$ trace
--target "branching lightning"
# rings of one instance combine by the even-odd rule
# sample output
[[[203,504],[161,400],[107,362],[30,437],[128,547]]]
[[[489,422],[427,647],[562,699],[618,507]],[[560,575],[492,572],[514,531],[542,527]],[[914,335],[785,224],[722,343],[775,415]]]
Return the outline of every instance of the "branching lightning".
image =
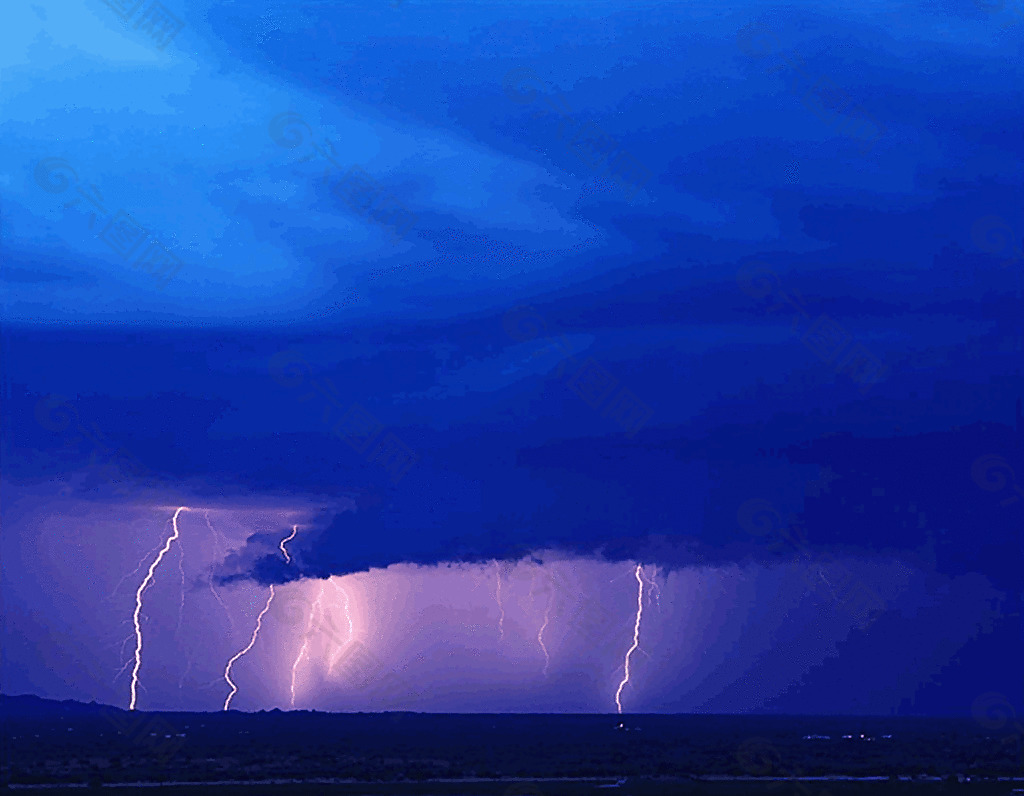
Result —
[[[224,711],[228,711],[231,700],[238,690],[236,684],[231,680],[230,675],[232,665],[240,658],[249,652],[255,644],[259,634],[263,618],[269,610],[275,595],[274,585],[271,583],[269,596],[263,609],[258,615],[255,627],[248,645],[229,660],[225,668],[224,677],[231,689],[231,692],[226,698],[223,708]]]
[[[136,568],[121,578],[110,595],[105,600],[112,600],[116,595],[121,586],[124,582],[138,573],[142,568],[147,560],[161,548],[162,544],[158,544],[151,550],[141,558]]]
[[[135,710],[137,701],[138,676],[141,665],[141,660],[143,641],[140,623],[140,617],[142,609],[142,597],[145,590],[151,585],[155,571],[175,540],[179,538],[178,517],[182,511],[190,510],[186,507],[181,505],[175,512],[172,519],[173,534],[167,538],[157,557],[151,565],[145,578],[136,593],[136,605],[133,618],[136,640],[136,645],[131,687],[131,696],[129,710]]]
[[[293,663],[291,681],[291,705],[294,709],[296,697],[296,675],[298,666],[308,652],[309,641],[313,625],[313,619],[315,614],[318,609],[322,611],[322,600],[324,596],[324,588],[322,585],[317,598],[311,606],[309,617],[303,643],[298,655]]]
[[[660,609],[660,601],[661,591],[660,586],[657,582],[658,569],[657,565],[653,565],[651,573],[645,572],[641,573],[644,581],[648,587],[648,606],[652,601],[658,604]]]
[[[290,563],[291,559],[285,547],[286,543],[292,540],[296,536],[297,532],[297,525],[293,525],[293,529],[291,535],[281,541],[279,546],[286,560],[286,563]]]
[[[621,694],[630,677],[630,661],[632,654],[639,648],[639,637],[643,606],[643,589],[645,581],[643,577],[642,565],[638,564],[635,570],[635,575],[638,585],[637,609],[634,630],[633,643],[626,654],[624,664],[624,676],[618,687],[615,697],[618,713],[622,714]]]
[[[114,678],[114,682],[116,682],[132,663],[132,658],[128,658],[116,674]]]
[[[501,571],[499,562],[494,560],[496,575],[496,585],[495,598],[500,612],[498,626],[500,640],[504,641],[504,626],[505,612],[502,599],[501,578]]]
[[[133,661],[131,657],[125,658],[125,646],[134,639],[134,632],[127,635],[120,644],[120,649],[119,658],[125,661],[123,664],[115,675],[112,682],[116,683],[116,682],[132,663]],[[121,624],[127,623],[131,621],[130,619],[125,619]]]

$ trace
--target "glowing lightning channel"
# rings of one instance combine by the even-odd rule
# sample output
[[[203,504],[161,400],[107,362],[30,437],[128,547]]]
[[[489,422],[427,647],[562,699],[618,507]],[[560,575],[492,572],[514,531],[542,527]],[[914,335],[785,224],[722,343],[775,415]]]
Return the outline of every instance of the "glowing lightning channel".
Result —
[[[291,535],[281,541],[279,546],[286,559],[286,563],[290,563],[291,559],[285,547],[286,543],[292,540],[296,536],[297,532],[297,525],[293,525],[293,530]]]
[[[316,601],[312,604],[303,643],[298,655],[293,664],[291,682],[291,707],[295,707],[296,692],[295,694],[297,669],[302,659],[307,655],[309,640],[311,634],[313,623],[313,618],[317,609],[322,609],[322,600],[324,596],[324,588],[322,585]]]
[[[544,654],[545,662],[543,669],[543,675],[547,677],[550,660],[549,653],[544,641],[543,636],[544,632],[550,622],[551,596],[550,593],[544,613],[544,621],[540,628],[537,636],[537,640]]]
[[[172,519],[173,533],[165,542],[157,557],[151,565],[145,578],[136,593],[136,605],[133,618],[136,639],[135,660],[132,674],[131,695],[129,710],[135,710],[137,701],[138,675],[141,665],[141,658],[143,642],[140,621],[140,616],[142,609],[142,597],[144,592],[152,582],[155,571],[175,540],[179,538],[179,531],[177,522],[179,514],[189,508],[181,505],[175,512]]]
[[[639,636],[643,605],[643,589],[644,583],[642,565],[638,564],[634,572],[638,585],[637,610],[634,631],[633,644],[626,653],[624,665],[624,676],[618,687],[615,697],[618,713],[622,714],[621,694],[630,677],[629,665],[631,656],[639,647]]]
[[[132,663],[132,660],[129,658],[118,671],[114,678],[114,682],[116,682]]]
[[[104,600],[111,600],[115,597],[117,592],[125,581],[137,574],[141,570],[147,559],[158,551],[162,545],[158,545],[151,550],[141,558],[135,569],[121,578],[110,595]],[[126,622],[129,620],[123,620]]]
[[[223,609],[228,619],[231,628],[231,632],[234,633],[235,629],[233,618],[226,605],[216,589],[213,587],[212,573],[208,579],[208,583],[211,593]]]
[[[653,565],[650,573],[645,572],[641,574],[648,587],[648,606],[653,601],[660,607],[660,603],[661,589],[657,581],[658,569],[657,565]]]
[[[345,643],[346,645],[354,638],[354,624],[351,616],[349,596],[346,590],[341,586],[339,582],[331,578],[330,581],[337,591],[341,593],[343,601],[345,615],[348,626],[348,635]],[[329,675],[332,671],[340,654],[344,648],[342,645],[338,645],[331,659],[328,669]]]
[[[504,641],[504,625],[505,613],[501,593],[501,570],[498,561],[494,560],[496,575],[496,586],[495,597],[500,613],[498,625],[500,640]]]
[[[179,549],[178,566],[181,583],[181,597],[179,607],[178,618],[175,635],[175,639],[180,632],[185,604],[185,576],[183,563],[184,561],[184,554],[183,545],[179,544],[178,551]]]
[[[234,655],[228,662],[225,669],[224,676],[225,680],[231,688],[231,692],[226,698],[223,708],[224,711],[228,711],[231,700],[238,690],[237,685],[231,680],[230,675],[232,665],[240,658],[249,652],[255,644],[259,634],[263,618],[269,610],[275,595],[274,585],[271,583],[269,597],[263,609],[258,616],[254,630],[249,643],[245,648]]]
[[[217,554],[222,556],[225,555],[227,545],[228,547],[226,538],[222,533],[214,529],[209,518],[209,512],[207,509],[204,513],[204,517],[207,525],[214,539]]]
[[[187,660],[187,664],[185,669],[179,680],[178,687],[180,691],[183,687],[184,682],[190,671],[192,667],[193,662],[192,658],[190,654]]]
[[[235,632],[235,624],[231,613],[213,584],[213,571],[208,577],[208,585],[211,593],[215,599],[220,605],[224,611],[230,625],[232,634]],[[223,559],[225,555],[225,545],[223,544],[222,535],[215,531],[209,519],[209,512],[205,511],[204,516],[209,529],[214,538],[216,554]]]

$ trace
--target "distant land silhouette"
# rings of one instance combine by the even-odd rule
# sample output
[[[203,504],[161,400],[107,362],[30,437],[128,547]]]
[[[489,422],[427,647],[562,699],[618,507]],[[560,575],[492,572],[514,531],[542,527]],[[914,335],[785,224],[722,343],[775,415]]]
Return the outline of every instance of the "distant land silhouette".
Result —
[[[2,783],[15,785],[133,783],[313,783],[340,787],[346,783],[390,783],[386,792],[404,793],[416,783],[478,781],[585,782],[645,781],[652,786],[637,793],[675,793],[666,783],[732,781],[741,778],[839,777],[932,780],[1023,777],[1020,727],[996,705],[971,718],[693,715],[441,714],[392,713],[346,714],[276,710],[247,713],[132,712],[95,703],[59,702],[32,696],[0,696],[3,737]],[[545,786],[542,790],[474,790],[478,793],[565,793],[590,792]]]

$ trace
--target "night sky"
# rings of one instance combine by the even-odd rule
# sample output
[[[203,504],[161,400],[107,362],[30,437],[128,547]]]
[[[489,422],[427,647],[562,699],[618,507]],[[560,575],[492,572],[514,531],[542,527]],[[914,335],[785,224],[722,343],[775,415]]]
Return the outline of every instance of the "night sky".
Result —
[[[5,7],[0,32],[0,219],[3,319],[0,692],[130,705],[134,676],[139,709],[220,710],[233,689],[233,709],[768,713],[969,715],[1001,701],[1024,707],[1024,377],[1024,180],[1021,109],[1024,15],[1000,3],[702,3],[181,0],[33,0]]]

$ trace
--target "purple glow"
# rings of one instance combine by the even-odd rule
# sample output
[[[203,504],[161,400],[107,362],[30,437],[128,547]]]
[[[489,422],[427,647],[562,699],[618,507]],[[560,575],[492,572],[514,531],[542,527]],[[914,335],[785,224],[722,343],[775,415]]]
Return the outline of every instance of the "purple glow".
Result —
[[[908,564],[883,559],[685,567],[672,570],[536,551],[538,560],[423,566],[404,564],[323,580],[305,579],[277,585],[273,601],[266,586],[245,579],[218,586],[217,574],[232,570],[253,534],[268,536],[268,555],[279,555],[280,536],[311,518],[311,507],[208,507],[195,500],[177,523],[187,594],[180,633],[181,579],[174,565],[155,568],[153,549],[166,550],[168,509],[162,500],[152,506],[63,500],[20,520],[27,532],[5,543],[8,563],[34,576],[16,579],[9,585],[11,623],[29,635],[41,628],[63,635],[66,657],[55,656],[52,645],[35,644],[36,659],[23,648],[12,648],[9,664],[20,686],[54,697],[129,704],[130,688],[123,678],[125,623],[131,621],[140,569],[153,570],[139,617],[145,641],[139,672],[140,697],[147,709],[221,709],[227,704],[242,711],[292,707],[298,708],[331,710],[546,711],[613,712],[625,695],[624,711],[744,710],[776,695],[862,637],[853,618],[836,609],[829,585],[843,569],[871,582],[889,603],[907,617],[935,600],[936,588]],[[949,600],[984,600],[985,584],[961,581],[947,590]],[[77,562],[66,554],[81,540],[110,554]],[[973,625],[952,619],[949,631],[967,636]],[[234,661],[230,693],[225,694],[225,661]],[[629,684],[624,684],[624,654],[628,648]],[[496,598],[496,570],[501,572],[500,604]],[[637,643],[638,609],[642,609],[641,643]],[[749,674],[756,666],[761,678],[754,688]]]

